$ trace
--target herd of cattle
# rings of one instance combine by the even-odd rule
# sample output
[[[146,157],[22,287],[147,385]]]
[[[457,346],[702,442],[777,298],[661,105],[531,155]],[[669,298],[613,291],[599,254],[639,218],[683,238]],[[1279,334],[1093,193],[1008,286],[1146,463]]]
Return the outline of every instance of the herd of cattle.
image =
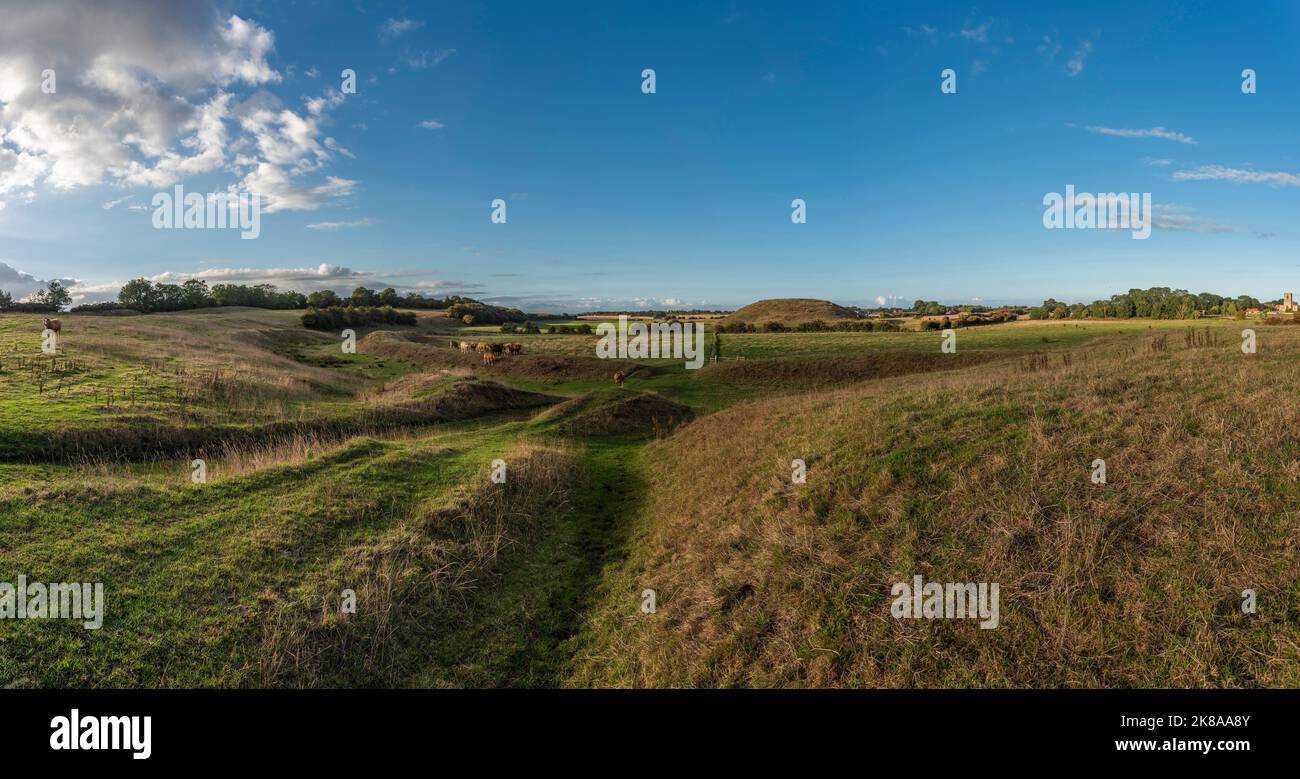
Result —
[[[481,353],[484,364],[493,364],[499,355],[522,353],[523,345],[519,343],[494,343],[461,341],[451,340],[450,344],[451,348],[458,349],[463,352],[476,352]]]

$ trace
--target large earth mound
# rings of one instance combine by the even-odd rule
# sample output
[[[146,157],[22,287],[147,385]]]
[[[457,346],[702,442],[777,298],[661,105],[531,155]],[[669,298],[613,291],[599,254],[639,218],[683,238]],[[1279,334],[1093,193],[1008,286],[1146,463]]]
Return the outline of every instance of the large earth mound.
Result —
[[[723,320],[726,325],[743,324],[763,325],[768,322],[779,322],[788,326],[820,320],[827,323],[837,320],[858,318],[853,311],[825,300],[802,298],[779,298],[761,300],[738,309]]]

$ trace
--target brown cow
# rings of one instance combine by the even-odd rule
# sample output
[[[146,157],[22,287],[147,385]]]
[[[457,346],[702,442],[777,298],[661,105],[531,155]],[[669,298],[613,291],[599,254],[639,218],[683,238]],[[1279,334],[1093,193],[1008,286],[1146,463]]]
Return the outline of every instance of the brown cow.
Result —
[[[620,369],[614,373],[613,377],[615,382],[617,386],[621,388],[624,386],[625,375]]]
[[[44,318],[43,322],[44,328],[52,331],[56,333],[61,333],[61,321],[57,319]]]
[[[483,353],[482,358],[484,365],[490,365],[494,364],[497,358],[492,352],[488,351]]]
[[[473,345],[474,350],[481,353],[487,352],[490,350],[490,346],[486,343],[482,342],[478,342]]]
[[[518,343],[510,343],[506,345],[506,348],[510,354],[517,354],[521,353],[523,348],[522,344]]]
[[[498,355],[503,353],[504,349],[503,344],[499,343],[490,343],[489,347],[492,353]]]

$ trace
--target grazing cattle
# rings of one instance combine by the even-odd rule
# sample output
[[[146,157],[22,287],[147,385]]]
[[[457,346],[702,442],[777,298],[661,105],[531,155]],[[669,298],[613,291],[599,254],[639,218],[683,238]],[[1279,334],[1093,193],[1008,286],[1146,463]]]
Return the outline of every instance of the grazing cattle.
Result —
[[[472,344],[467,341],[460,341],[459,344],[459,349],[463,352],[468,352],[472,350]]]
[[[478,342],[473,345],[474,350],[481,353],[487,352],[490,348],[489,345],[483,342]]]
[[[503,344],[499,343],[490,343],[489,347],[492,353],[498,355],[503,353]]]
[[[57,319],[44,318],[43,322],[44,328],[52,331],[56,333],[61,333],[61,321]]]
[[[616,384],[620,388],[624,386],[625,374],[620,370],[614,373],[613,377]]]
[[[517,354],[521,353],[523,348],[522,344],[518,343],[510,343],[506,345],[506,348],[510,354]]]
[[[492,352],[488,351],[483,353],[482,358],[484,365],[490,365],[494,364],[497,358]]]

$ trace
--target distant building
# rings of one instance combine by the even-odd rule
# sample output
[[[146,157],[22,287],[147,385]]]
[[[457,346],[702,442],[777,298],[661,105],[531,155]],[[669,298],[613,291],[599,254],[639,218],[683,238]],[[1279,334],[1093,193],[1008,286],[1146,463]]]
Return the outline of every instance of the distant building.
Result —
[[[1300,311],[1300,307],[1293,300],[1293,296],[1291,292],[1285,292],[1283,302],[1275,305],[1275,310],[1284,313],[1288,313]]]
[[[1248,317],[1258,316],[1261,312],[1260,308],[1251,307],[1246,309],[1245,314]]]

